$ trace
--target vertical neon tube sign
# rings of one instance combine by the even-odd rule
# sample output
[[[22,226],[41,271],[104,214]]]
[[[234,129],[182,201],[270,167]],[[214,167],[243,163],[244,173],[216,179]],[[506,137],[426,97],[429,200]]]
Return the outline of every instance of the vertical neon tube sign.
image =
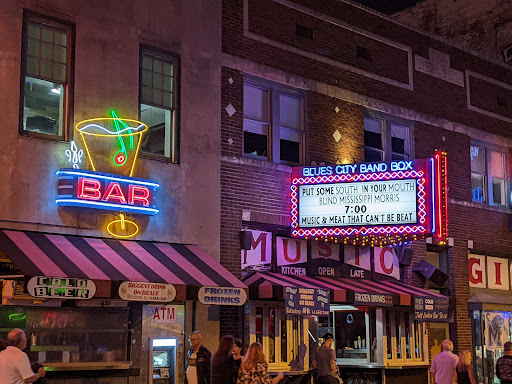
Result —
[[[436,187],[435,212],[435,216],[437,216],[437,225],[434,239],[442,245],[446,244],[448,237],[448,217],[447,212],[448,208],[447,179],[447,159],[446,152],[435,150],[435,181]]]

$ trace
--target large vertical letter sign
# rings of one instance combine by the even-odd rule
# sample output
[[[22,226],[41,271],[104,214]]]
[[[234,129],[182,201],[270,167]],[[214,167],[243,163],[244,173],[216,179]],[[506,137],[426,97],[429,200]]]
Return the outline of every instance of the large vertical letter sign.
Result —
[[[241,263],[242,269],[264,269],[270,265],[272,254],[272,232],[255,231],[251,231],[252,235],[251,244],[251,250],[241,250]]]
[[[374,264],[375,272],[381,274],[392,277],[398,280],[400,279],[399,261],[394,248],[390,247],[378,248],[380,247],[374,247]]]
[[[281,237],[276,237],[277,265],[283,274],[302,275],[306,275],[307,251],[307,242],[303,240],[285,238]]]

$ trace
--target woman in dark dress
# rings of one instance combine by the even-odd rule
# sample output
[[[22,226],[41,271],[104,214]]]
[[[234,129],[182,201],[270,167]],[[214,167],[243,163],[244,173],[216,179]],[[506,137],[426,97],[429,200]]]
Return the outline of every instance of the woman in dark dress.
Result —
[[[234,371],[235,383],[237,379],[239,371],[243,358],[242,350],[243,346],[242,342],[240,339],[236,339],[233,346],[233,351],[232,351],[234,359],[235,365],[235,373]]]
[[[212,357],[211,364],[211,384],[235,384],[235,362],[232,353],[234,342],[234,338],[231,336],[223,336],[220,341],[218,349]]]
[[[471,363],[471,353],[467,350],[459,353],[459,361],[456,368],[458,381],[456,382],[459,384],[476,384],[473,373],[473,367]]]

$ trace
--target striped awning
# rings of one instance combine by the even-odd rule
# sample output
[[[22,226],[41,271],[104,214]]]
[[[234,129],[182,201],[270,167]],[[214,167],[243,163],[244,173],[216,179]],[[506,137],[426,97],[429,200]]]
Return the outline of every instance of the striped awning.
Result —
[[[411,286],[395,281],[382,281],[360,280],[344,278],[314,277],[290,275],[286,275],[270,272],[253,272],[242,280],[249,288],[249,299],[271,299],[282,300],[284,297],[284,287],[289,286],[294,287],[331,289],[331,303],[354,303],[355,293],[383,294],[393,295],[393,305],[410,306],[414,305],[414,297],[439,297],[444,298],[445,296],[423,289]]]
[[[248,288],[244,284],[199,247],[194,245],[189,245],[140,241],[119,240],[50,234],[35,232],[8,230],[0,230],[0,249],[24,275],[79,278],[100,281],[130,281],[173,284],[176,289],[176,300],[197,299],[197,292],[201,286]]]

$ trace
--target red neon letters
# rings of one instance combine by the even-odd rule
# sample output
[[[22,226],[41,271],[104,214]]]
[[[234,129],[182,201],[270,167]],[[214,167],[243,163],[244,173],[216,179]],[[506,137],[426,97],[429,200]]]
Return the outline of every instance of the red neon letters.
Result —
[[[94,201],[102,201],[117,204],[139,206],[150,206],[150,202],[151,192],[147,187],[138,185],[128,185],[127,191],[123,193],[123,189],[120,183],[114,181],[106,182],[104,186],[99,180],[82,177],[78,177],[77,194],[77,198]]]

